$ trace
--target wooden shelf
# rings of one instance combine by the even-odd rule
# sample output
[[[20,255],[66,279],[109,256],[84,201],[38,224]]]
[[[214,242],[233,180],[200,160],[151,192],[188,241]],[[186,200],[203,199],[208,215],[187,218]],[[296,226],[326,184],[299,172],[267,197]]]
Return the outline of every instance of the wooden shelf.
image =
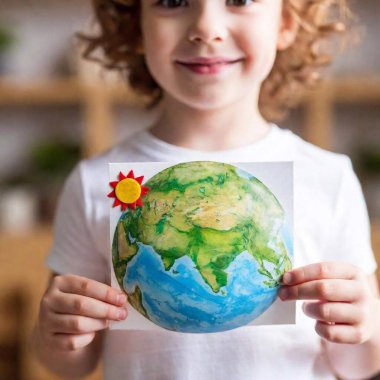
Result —
[[[49,79],[36,81],[20,81],[10,78],[0,78],[0,106],[9,105],[39,105],[62,104],[70,104],[81,103],[94,89],[98,89],[105,93],[115,103],[127,104],[135,106],[142,106],[144,101],[124,86],[110,85],[102,83],[97,83],[91,84],[82,82],[76,78]],[[341,78],[327,80],[319,86],[319,88],[312,92],[306,92],[303,97],[303,101],[306,102],[322,96],[330,101],[338,103],[355,103],[380,102],[380,76],[373,77]]]
[[[306,110],[303,131],[303,135],[307,141],[328,150],[333,150],[332,142],[334,137],[334,107],[338,104],[380,104],[380,76],[362,76],[364,77],[337,78],[326,80],[315,90],[311,92],[306,92],[303,99],[303,103]]]
[[[336,102],[343,103],[365,103],[380,102],[380,77],[378,76],[376,77],[350,78],[342,80],[337,79],[332,82],[330,86],[331,90],[334,94],[333,98],[334,98]]]
[[[87,84],[82,82],[75,78],[67,78],[46,80],[21,82],[8,78],[0,78],[0,106],[19,105],[17,106],[55,105],[76,104],[85,103],[87,98],[93,96],[94,91],[100,91],[116,103],[127,104],[133,106],[141,106],[143,102],[124,86],[111,86],[100,83],[94,84]]]
[[[4,106],[15,105],[34,105],[45,105],[78,103],[81,98],[82,89],[80,83],[74,79],[59,79],[46,81],[32,82],[19,82],[6,78],[2,78],[0,81],[0,105]]]
[[[355,77],[327,79],[319,85],[317,89],[305,92],[304,100],[306,102],[322,96],[330,102],[337,103],[363,103],[380,102],[380,76],[365,76],[361,77]]]

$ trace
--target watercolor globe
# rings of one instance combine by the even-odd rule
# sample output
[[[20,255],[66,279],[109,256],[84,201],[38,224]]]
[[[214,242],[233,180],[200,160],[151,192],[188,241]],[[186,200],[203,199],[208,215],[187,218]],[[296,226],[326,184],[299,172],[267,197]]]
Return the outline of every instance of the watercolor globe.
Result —
[[[112,243],[112,258],[115,275],[121,288],[127,295],[129,304],[152,322],[168,330],[191,333],[210,333],[234,329],[252,322],[272,305],[276,299],[281,275],[292,267],[292,244],[283,208],[271,190],[253,175],[233,165],[208,161],[197,161],[177,164],[156,174],[144,184],[149,190],[141,199],[143,206],[125,210],[118,221]]]

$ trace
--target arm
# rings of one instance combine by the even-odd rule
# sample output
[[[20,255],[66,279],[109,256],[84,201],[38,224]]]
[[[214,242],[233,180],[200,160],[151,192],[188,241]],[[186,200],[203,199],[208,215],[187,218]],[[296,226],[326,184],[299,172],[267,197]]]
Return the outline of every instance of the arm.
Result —
[[[70,275],[59,276],[54,275],[41,301],[39,316],[33,332],[31,343],[36,356],[45,367],[52,372],[64,378],[74,379],[88,374],[94,370],[100,355],[103,337],[103,331],[108,325],[108,320],[120,320],[126,318],[127,313],[123,306],[126,301],[125,295],[102,283],[82,277]]]
[[[280,290],[279,295],[282,300],[308,300],[313,302],[304,302],[303,309],[306,315],[316,320],[315,330],[323,339],[323,345],[333,369],[337,375],[345,379],[362,379],[375,375],[380,369],[380,302],[377,284],[374,276],[370,276],[370,281],[359,268],[351,264],[340,262],[325,262],[300,267],[286,273],[283,278],[284,286]]]
[[[374,328],[373,336],[368,340],[361,344],[338,344],[330,342],[327,340],[322,340],[324,349],[329,359],[331,366],[339,377],[343,379],[358,379],[369,378],[380,371],[380,301],[378,284],[375,274],[368,276],[368,281],[375,297],[377,298],[373,312]]]

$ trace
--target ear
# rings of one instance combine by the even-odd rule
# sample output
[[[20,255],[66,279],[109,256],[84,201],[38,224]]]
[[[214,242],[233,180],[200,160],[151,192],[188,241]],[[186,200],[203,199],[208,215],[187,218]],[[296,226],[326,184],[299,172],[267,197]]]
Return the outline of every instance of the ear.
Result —
[[[284,6],[282,11],[282,15],[281,19],[277,43],[277,50],[285,50],[290,47],[295,40],[297,36],[299,29],[299,24],[298,20],[293,12],[288,8]]]

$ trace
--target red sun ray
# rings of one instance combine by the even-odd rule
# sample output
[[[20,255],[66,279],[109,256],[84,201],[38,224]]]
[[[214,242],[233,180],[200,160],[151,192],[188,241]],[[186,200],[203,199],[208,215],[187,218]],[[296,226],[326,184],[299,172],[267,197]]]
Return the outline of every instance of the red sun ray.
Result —
[[[119,199],[116,198],[114,202],[113,207],[116,207],[122,204]]]
[[[141,176],[134,179],[141,185],[144,178],[144,176]]]
[[[141,196],[143,196],[147,194],[150,189],[149,187],[141,186]]]

